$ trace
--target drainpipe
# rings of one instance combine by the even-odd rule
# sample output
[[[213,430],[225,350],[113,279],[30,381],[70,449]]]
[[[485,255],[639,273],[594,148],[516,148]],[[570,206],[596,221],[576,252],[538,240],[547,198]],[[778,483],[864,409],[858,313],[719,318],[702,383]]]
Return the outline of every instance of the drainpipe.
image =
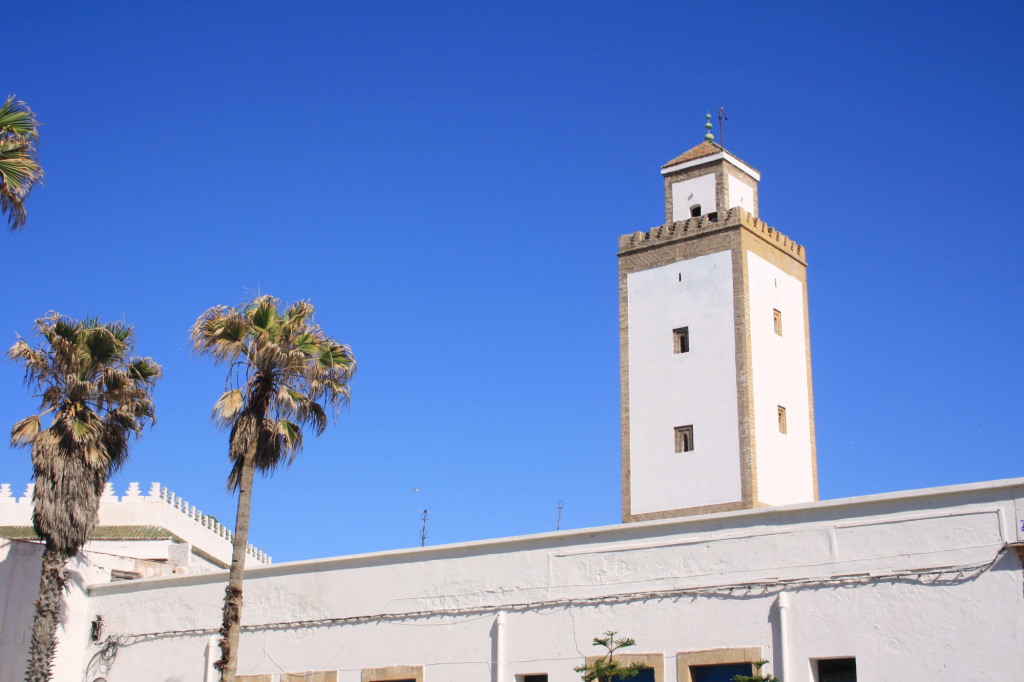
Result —
[[[505,656],[505,631],[506,616],[505,612],[498,612],[495,623],[495,662],[494,671],[492,676],[493,682],[502,682]]]
[[[219,659],[218,636],[214,635],[209,638],[206,648],[206,663],[203,682],[219,682],[218,672],[213,664]]]
[[[786,592],[780,592],[777,602],[779,617],[780,643],[779,651],[776,654],[776,660],[773,666],[777,672],[775,674],[783,680],[788,680],[788,674],[789,624],[789,594]]]

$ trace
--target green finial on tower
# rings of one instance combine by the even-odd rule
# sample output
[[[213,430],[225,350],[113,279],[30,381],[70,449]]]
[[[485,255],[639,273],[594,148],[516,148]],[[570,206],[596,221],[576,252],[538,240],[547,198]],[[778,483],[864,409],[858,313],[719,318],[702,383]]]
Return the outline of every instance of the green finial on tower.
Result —
[[[711,115],[710,113],[707,113],[705,127],[707,131],[704,139],[709,142],[714,140],[714,136],[711,131],[712,130]]]

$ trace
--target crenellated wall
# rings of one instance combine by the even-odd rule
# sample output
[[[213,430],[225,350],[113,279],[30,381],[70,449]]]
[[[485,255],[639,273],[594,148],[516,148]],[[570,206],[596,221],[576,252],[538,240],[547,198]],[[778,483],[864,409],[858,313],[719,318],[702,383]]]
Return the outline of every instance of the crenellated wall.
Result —
[[[640,231],[619,236],[619,254],[670,242],[704,235],[728,228],[741,226],[777,248],[790,254],[806,266],[806,253],[804,247],[740,207],[735,207],[728,210],[724,218],[717,221],[711,221],[708,215],[655,227],[645,232]]]
[[[112,484],[108,483],[101,501],[98,526],[152,526],[161,527],[226,565],[230,562],[233,537],[231,530],[213,517],[205,514],[195,506],[157,482],[152,483],[147,494],[142,494],[138,482],[132,482],[122,497],[115,495]],[[32,525],[32,493],[34,484],[28,484],[21,497],[14,497],[9,483],[2,483],[0,487],[0,527],[26,527]],[[271,557],[262,550],[250,544],[247,548],[246,566],[266,565],[271,563]]]

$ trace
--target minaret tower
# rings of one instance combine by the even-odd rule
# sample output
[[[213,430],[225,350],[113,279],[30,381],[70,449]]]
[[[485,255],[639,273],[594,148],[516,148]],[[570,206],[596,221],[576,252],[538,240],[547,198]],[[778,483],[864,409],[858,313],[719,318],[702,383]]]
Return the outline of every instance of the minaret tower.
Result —
[[[619,238],[623,520],[627,522],[812,501],[818,499],[807,301],[805,249],[758,219],[758,172],[714,142],[709,113],[705,141],[664,165],[666,224]]]

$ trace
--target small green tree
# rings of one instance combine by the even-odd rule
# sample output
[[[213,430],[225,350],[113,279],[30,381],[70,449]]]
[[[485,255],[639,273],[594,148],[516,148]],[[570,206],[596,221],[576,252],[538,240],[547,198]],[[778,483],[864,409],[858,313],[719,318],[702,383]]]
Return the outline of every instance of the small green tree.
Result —
[[[631,638],[615,638],[617,631],[607,631],[604,637],[594,637],[593,645],[606,648],[608,652],[592,663],[574,667],[574,671],[580,673],[584,682],[607,682],[628,680],[636,676],[640,670],[647,668],[647,664],[636,662],[623,666],[613,659],[615,652],[622,648],[634,646],[636,641]]]
[[[737,675],[731,678],[731,682],[781,682],[780,679],[771,674],[764,676],[760,670],[770,661],[764,660],[763,660],[752,663],[756,668],[754,675]]]

